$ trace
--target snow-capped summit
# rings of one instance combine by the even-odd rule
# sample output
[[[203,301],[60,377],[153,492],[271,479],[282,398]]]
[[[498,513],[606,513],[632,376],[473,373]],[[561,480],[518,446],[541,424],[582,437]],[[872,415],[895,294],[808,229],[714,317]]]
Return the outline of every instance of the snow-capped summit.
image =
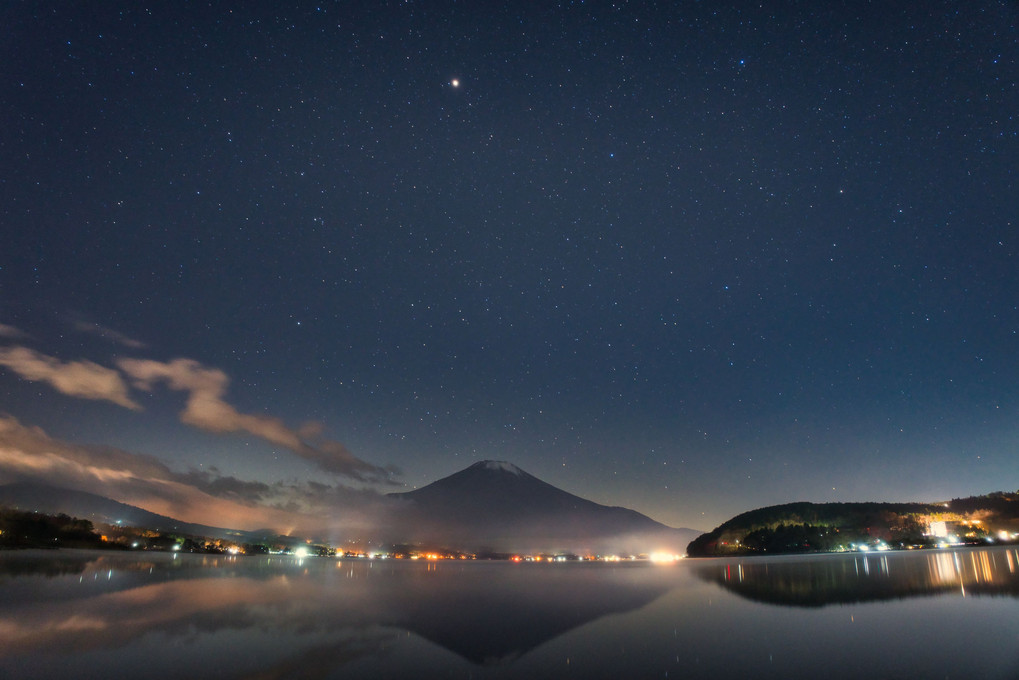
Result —
[[[506,461],[486,460],[474,464],[469,467],[490,470],[507,472],[519,476],[525,474],[520,468]]]

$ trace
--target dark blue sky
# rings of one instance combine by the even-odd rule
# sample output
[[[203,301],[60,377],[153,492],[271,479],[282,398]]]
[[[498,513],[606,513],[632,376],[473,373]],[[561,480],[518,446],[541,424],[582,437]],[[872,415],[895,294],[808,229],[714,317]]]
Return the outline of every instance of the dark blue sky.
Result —
[[[425,484],[482,459],[505,459],[558,486],[602,503],[630,506],[669,524],[707,529],[748,508],[796,500],[930,500],[1019,487],[1019,348],[1017,8],[1013,3],[786,3],[781,8],[713,3],[571,3],[547,8],[456,3],[322,3],[292,10],[275,3],[46,4],[5,2],[0,96],[0,411],[7,414],[0,482],[44,475],[141,502],[155,484],[182,485],[159,506],[170,510],[193,490],[251,508],[318,491],[350,498],[350,487],[385,491]]]

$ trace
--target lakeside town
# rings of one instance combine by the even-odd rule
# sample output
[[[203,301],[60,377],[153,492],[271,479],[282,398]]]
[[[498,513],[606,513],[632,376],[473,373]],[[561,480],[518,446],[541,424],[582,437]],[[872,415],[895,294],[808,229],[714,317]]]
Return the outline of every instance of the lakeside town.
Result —
[[[671,562],[687,556],[663,551],[634,554],[612,554],[561,552],[520,553],[450,550],[437,547],[405,544],[372,547],[353,542],[337,545],[279,536],[258,542],[209,537],[114,524],[94,524],[90,520],[0,507],[0,549],[39,548],[77,548],[229,555],[279,555],[299,558],[324,557],[360,560],[502,560],[527,563],[546,563],[580,561],[636,561]],[[691,544],[691,556],[703,556],[707,545],[715,556],[817,552],[859,552],[948,548],[969,545],[1010,544],[1019,542],[1015,517],[985,510],[959,515],[946,503],[940,512],[899,514],[885,508],[882,523],[869,516],[867,526],[851,525],[835,526],[805,521],[794,523],[790,515],[762,527],[714,532],[701,536]],[[999,492],[984,498],[1003,498],[1011,503],[1012,497]],[[717,534],[715,542],[704,541]]]

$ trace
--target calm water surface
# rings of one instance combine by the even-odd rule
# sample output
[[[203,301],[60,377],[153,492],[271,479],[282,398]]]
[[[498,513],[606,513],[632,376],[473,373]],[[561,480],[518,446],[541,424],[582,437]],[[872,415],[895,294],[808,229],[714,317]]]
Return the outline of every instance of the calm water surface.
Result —
[[[1019,548],[984,549],[741,559],[687,560],[672,565],[585,563],[537,564],[339,560],[330,558],[234,557],[65,551],[0,553],[0,678],[401,678],[405,677],[506,678],[1019,678]]]

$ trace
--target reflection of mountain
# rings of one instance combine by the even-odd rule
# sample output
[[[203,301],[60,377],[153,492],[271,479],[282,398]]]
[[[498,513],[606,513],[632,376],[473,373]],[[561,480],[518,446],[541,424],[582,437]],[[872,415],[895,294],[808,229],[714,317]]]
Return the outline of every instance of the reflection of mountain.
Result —
[[[0,553],[0,626],[6,644],[0,647],[0,659],[58,648],[82,651],[134,646],[200,629],[204,635],[242,633],[256,639],[269,620],[276,630],[300,633],[322,648],[349,655],[369,640],[384,646],[397,630],[409,631],[477,664],[506,663],[575,628],[607,615],[634,610],[651,602],[674,586],[667,569],[650,569],[647,565],[565,564],[514,564],[506,562],[424,562],[240,557],[69,551]],[[89,624],[69,626],[69,621]]]
[[[421,579],[421,588],[382,594],[396,618],[388,623],[405,628],[475,663],[484,664],[507,662],[570,630],[605,616],[640,608],[662,595],[668,587],[660,581],[639,583],[616,580],[606,581],[604,565],[509,565],[497,564],[471,564],[455,577]]]
[[[475,551],[487,548],[499,552],[544,552],[645,553],[661,550],[683,553],[687,543],[701,533],[688,529],[672,529],[630,509],[600,505],[557,488],[508,463],[496,461],[483,461],[415,491],[390,495],[406,502],[399,533],[413,541]]]
[[[1019,549],[1014,547],[947,551],[903,552],[813,556],[801,559],[783,558],[771,559],[765,558],[731,559],[698,566],[695,573],[704,580],[715,583],[747,599],[786,606],[809,607],[934,595],[948,592],[1019,597]]]

